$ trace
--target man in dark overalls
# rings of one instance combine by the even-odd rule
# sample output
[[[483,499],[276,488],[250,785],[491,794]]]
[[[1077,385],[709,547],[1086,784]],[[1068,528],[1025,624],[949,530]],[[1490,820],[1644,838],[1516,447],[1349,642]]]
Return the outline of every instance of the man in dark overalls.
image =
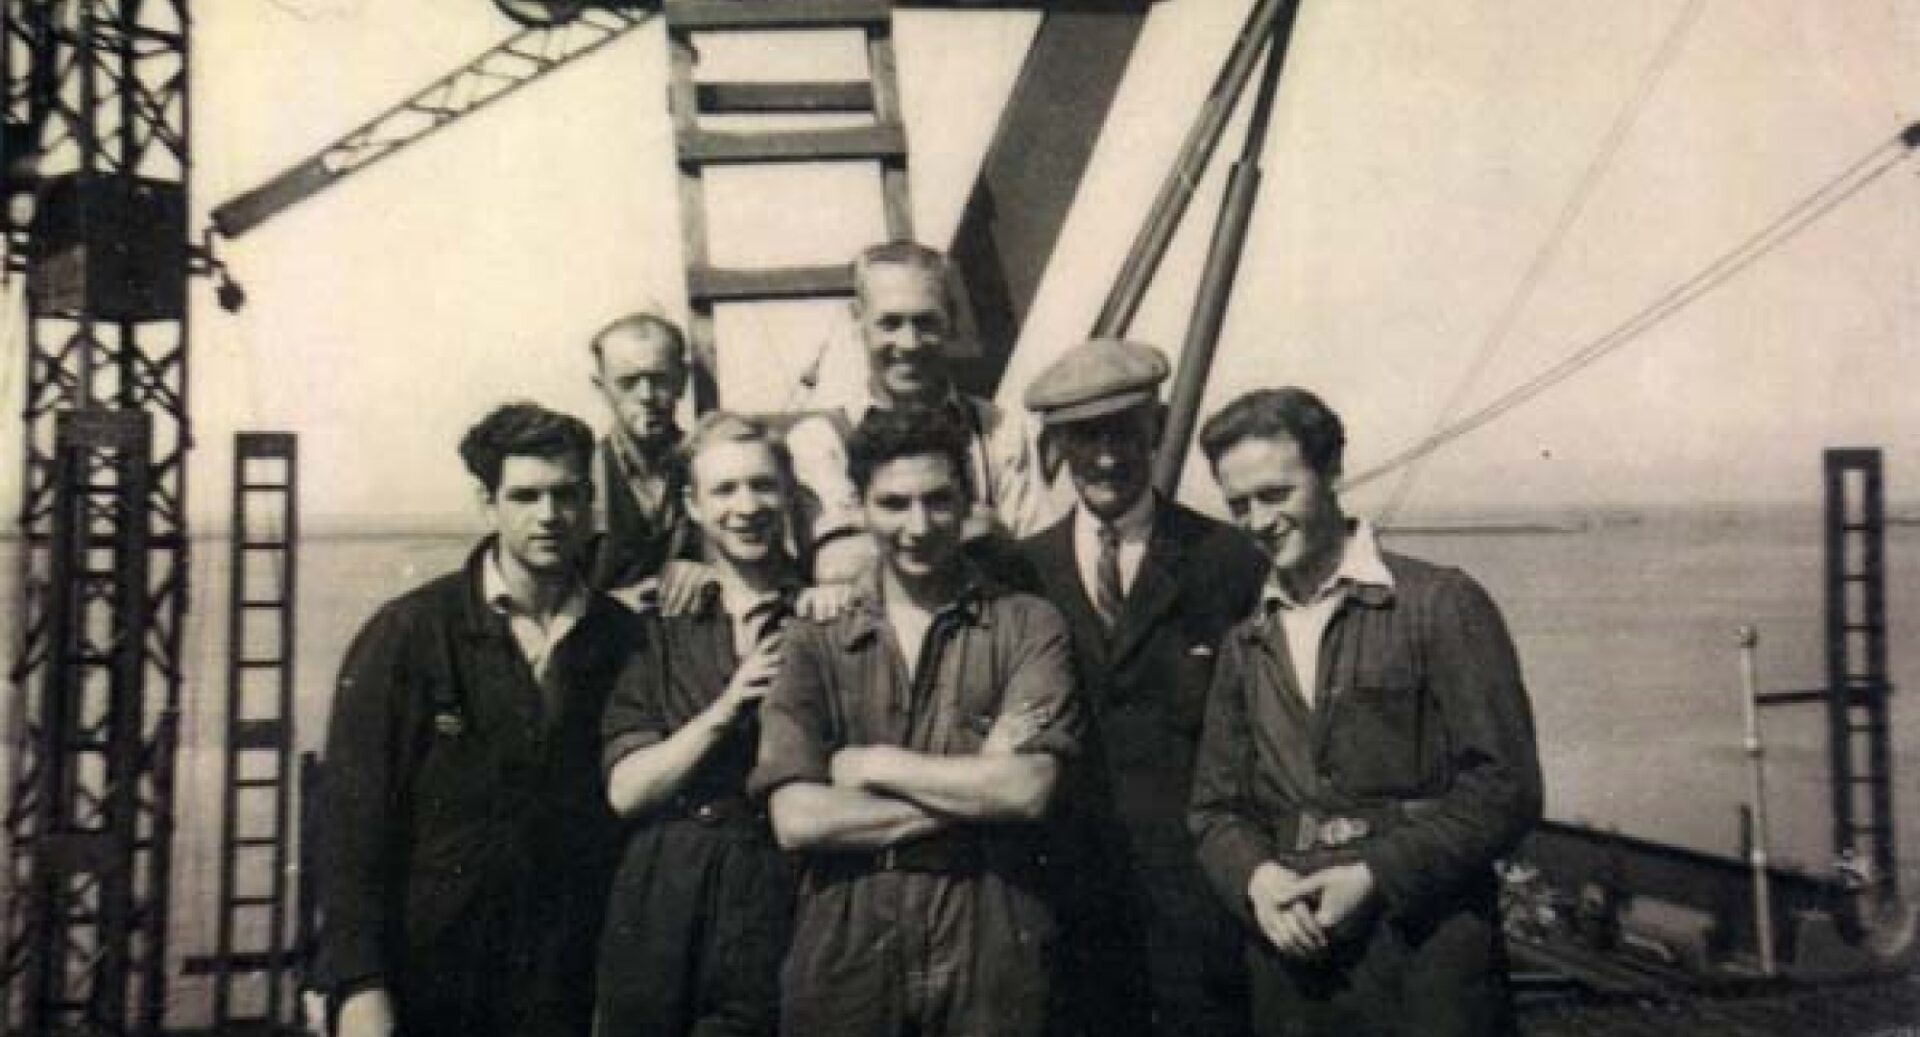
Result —
[[[832,622],[790,625],[780,676],[761,708],[762,742],[751,787],[768,800],[777,839],[798,854],[802,873],[793,939],[783,971],[781,1031],[789,1037],[986,1037],[1035,1037],[1044,1032],[1055,922],[1040,887],[1041,826],[1063,759],[1076,751],[1081,723],[1064,621],[1044,599],[998,588],[962,559],[961,528],[970,507],[965,430],[935,415],[879,414],[864,421],[849,443],[849,465],[880,560],[872,591]]]
[[[1157,390],[1170,371],[1162,353],[1148,345],[1097,339],[1071,348],[1029,384],[1025,400],[1042,422],[1040,453],[1047,468],[1064,466],[1076,493],[1071,515],[1019,546],[1043,593],[1066,615],[1091,720],[1085,752],[1065,774],[1060,807],[1052,821],[1054,882],[1063,930],[1057,1033],[1100,1037],[1238,1034],[1246,1029],[1245,989],[1235,925],[1205,887],[1185,825],[1186,800],[1213,662],[1222,637],[1256,603],[1267,562],[1245,534],[1161,496],[1151,487],[1151,466],[1164,420]]]
[[[602,945],[599,1024],[602,1034],[717,1037],[774,1034],[778,1019],[778,975],[793,907],[789,871],[760,806],[747,798],[745,786],[758,746],[757,706],[781,664],[781,631],[799,603],[798,568],[783,546],[793,477],[783,448],[756,422],[720,411],[705,415],[687,439],[688,513],[699,526],[716,582],[697,607],[679,616],[644,616],[645,638],[610,701],[603,728],[609,800],[617,814],[637,820],[616,876]]]
[[[1336,493],[1345,439],[1339,417],[1311,392],[1289,388],[1248,393],[1208,420],[1199,439],[1232,513],[1273,561],[1261,607],[1223,643],[1193,783],[1190,817],[1203,867],[1221,899],[1244,923],[1255,1029],[1260,1035],[1486,1037],[1511,1031],[1493,862],[1512,848],[1540,816],[1542,789],[1531,711],[1512,641],[1496,606],[1476,582],[1460,571],[1380,550],[1370,525],[1346,518]]]
[[[493,530],[461,568],[385,605],[354,639],[343,665],[333,706],[319,809],[320,973],[331,994],[340,1037],[583,1037],[591,1031],[594,952],[619,839],[597,768],[600,724],[608,693],[638,638],[633,614],[583,584],[579,567],[590,520],[592,433],[579,420],[527,403],[496,409],[466,434],[459,451],[479,485]]]

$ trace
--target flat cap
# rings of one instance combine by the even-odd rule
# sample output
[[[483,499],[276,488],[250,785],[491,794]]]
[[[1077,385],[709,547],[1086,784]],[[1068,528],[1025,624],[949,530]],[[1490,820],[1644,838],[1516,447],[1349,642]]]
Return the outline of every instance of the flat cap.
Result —
[[[1024,396],[1025,405],[1047,424],[1062,424],[1086,420],[1118,412],[1157,399],[1159,385],[1169,376],[1169,364],[1162,352],[1153,346],[1116,339],[1093,339],[1070,348],[1029,384]]]

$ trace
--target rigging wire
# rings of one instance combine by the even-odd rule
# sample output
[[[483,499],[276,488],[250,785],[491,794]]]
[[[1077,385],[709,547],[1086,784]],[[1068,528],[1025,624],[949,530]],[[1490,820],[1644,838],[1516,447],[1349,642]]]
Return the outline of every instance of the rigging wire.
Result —
[[[1458,421],[1342,483],[1345,490],[1362,485],[1427,456],[1486,425],[1624,347],[1797,237],[1800,233],[1899,165],[1920,145],[1920,123],[1872,149],[1846,169],[1739,244],[1617,326],[1575,350],[1565,358]]]
[[[1704,7],[1704,0],[1691,0],[1677,16],[1651,59],[1642,71],[1634,89],[1589,162],[1547,236],[1477,350],[1468,367],[1434,417],[1429,435],[1437,434],[1458,415],[1470,391],[1509,340],[1518,319],[1534,297],[1547,271],[1553,266],[1601,180],[1611,168],[1626,138],[1637,124],[1647,104],[1675,60]],[[1419,481],[1425,454],[1407,464],[1378,521],[1390,523]]]

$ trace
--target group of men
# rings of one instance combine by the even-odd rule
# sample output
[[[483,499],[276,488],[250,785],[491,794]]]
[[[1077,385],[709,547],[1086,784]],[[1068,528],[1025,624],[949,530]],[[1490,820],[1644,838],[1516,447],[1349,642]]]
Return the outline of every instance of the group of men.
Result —
[[[1109,339],[1075,345],[1025,390],[1037,425],[956,390],[946,370],[954,317],[943,256],[913,243],[884,243],[858,257],[852,311],[870,364],[864,399],[776,432],[757,419],[715,411],[683,435],[673,418],[689,373],[681,332],[657,315],[617,320],[593,340],[594,379],[617,419],[599,442],[581,421],[528,403],[495,409],[460,444],[494,530],[460,569],[388,604],[349,648],[332,709],[320,830],[322,928],[317,966],[341,1037],[686,1034],[898,1035],[1491,1034],[1510,1029],[1493,867],[1540,814],[1541,786],[1529,706],[1511,641],[1494,604],[1467,575],[1381,550],[1369,525],[1342,513],[1337,488],[1345,439],[1338,416],[1311,393],[1291,387],[1242,395],[1206,421],[1200,442],[1234,522],[1216,522],[1156,493],[1148,476],[1161,433],[1167,360],[1153,347]],[[1063,471],[1074,501],[1064,517],[1044,516],[1049,486]]]

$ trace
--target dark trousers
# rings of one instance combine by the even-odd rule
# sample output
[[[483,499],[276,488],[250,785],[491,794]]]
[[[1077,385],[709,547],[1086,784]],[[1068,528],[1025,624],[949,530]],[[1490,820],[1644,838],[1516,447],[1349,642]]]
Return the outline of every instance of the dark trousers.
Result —
[[[793,891],[788,868],[761,822],[745,819],[713,827],[678,818],[647,827],[634,836],[613,887],[601,944],[598,1037],[649,1037],[671,1035],[745,1037],[775,1033],[779,1007],[778,972],[787,947]]]
[[[1516,1032],[1505,982],[1504,947],[1491,904],[1476,904],[1434,918],[1413,920],[1369,919],[1356,932],[1337,934],[1328,960],[1304,964],[1282,958],[1256,933],[1246,945],[1251,984],[1254,1032],[1264,1037],[1496,1037]]]

